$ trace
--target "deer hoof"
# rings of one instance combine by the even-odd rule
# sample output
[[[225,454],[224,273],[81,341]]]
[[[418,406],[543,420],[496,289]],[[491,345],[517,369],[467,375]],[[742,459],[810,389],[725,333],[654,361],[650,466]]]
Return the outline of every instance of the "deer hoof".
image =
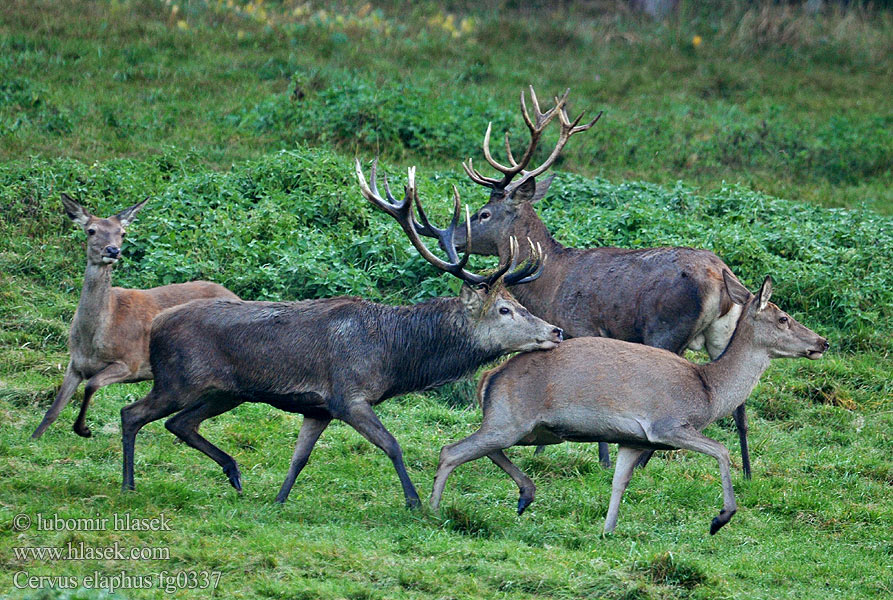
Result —
[[[531,503],[532,503],[533,499],[532,497],[526,497],[522,495],[519,499],[518,504],[517,513],[520,517]]]
[[[712,520],[710,530],[710,535],[714,535],[719,529],[729,522],[736,511],[727,511],[724,509],[720,511],[719,515]]]
[[[241,478],[240,473],[237,466],[233,466],[232,468],[225,470],[225,474],[226,473],[231,484],[238,492],[242,492]]]
[[[92,434],[91,430],[87,426],[79,424],[80,423],[75,423],[73,427],[74,432],[78,435],[85,438],[91,438]]]
[[[417,497],[412,498],[407,498],[406,503],[406,507],[413,510],[418,509],[421,505],[420,499]]]

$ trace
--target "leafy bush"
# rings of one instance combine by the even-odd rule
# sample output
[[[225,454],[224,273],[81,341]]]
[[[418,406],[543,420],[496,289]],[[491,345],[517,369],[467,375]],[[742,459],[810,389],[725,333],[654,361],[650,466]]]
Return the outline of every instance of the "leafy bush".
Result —
[[[219,173],[200,166],[197,156],[175,150],[145,161],[121,160],[89,165],[67,159],[0,166],[0,271],[51,285],[61,277],[75,287],[83,269],[82,233],[63,216],[58,203],[59,192],[67,191],[103,217],[148,195],[152,201],[133,226],[114,280],[122,286],[143,287],[201,278],[216,280],[248,299],[294,299],[352,294],[389,302],[411,302],[428,296],[450,294],[457,284],[452,278],[440,274],[416,254],[395,222],[371,207],[360,196],[349,160],[325,150],[302,148],[277,154]],[[562,173],[538,210],[555,237],[565,245],[580,247],[611,245],[625,247],[683,245],[712,249],[754,290],[766,274],[773,275],[778,303],[811,326],[843,330],[846,344],[888,344],[893,318],[893,219],[870,212],[820,208],[771,198],[739,187],[725,187],[702,196],[679,184],[674,189],[643,183],[615,184]],[[446,215],[449,186],[456,183],[472,205],[484,202],[482,191],[457,173],[440,174],[422,169],[418,174],[420,193],[433,214]],[[397,169],[384,166],[397,194],[404,179]]]

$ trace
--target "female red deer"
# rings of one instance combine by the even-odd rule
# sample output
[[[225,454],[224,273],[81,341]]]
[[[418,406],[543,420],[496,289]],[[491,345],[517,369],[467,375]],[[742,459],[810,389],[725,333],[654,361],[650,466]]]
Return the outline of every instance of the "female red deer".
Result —
[[[116,383],[128,383],[152,379],[149,358],[149,334],[152,320],[162,310],[200,298],[218,298],[239,299],[236,295],[221,285],[205,281],[166,285],[149,289],[127,289],[111,286],[112,267],[119,260],[125,231],[148,200],[144,200],[108,218],[103,219],[92,215],[73,199],[63,193],[62,202],[69,219],[82,226],[87,238],[87,265],[78,306],[70,327],[69,345],[70,359],[61,386],[53,403],[31,437],[37,439],[55,421],[82,381],[87,381],[80,411],[72,429],[79,435],[90,438],[91,433],[84,420],[91,398],[99,388]]]
[[[726,271],[723,280],[732,301],[743,309],[730,343],[720,357],[708,364],[694,364],[668,351],[611,339],[591,337],[572,338],[552,352],[520,354],[482,377],[477,393],[484,413],[481,428],[466,439],[442,448],[430,505],[437,509],[448,475],[459,465],[486,455],[520,486],[519,515],[534,500],[535,484],[508,459],[502,450],[515,445],[555,444],[566,441],[619,443],[605,533],[614,531],[621,499],[636,463],[647,450],[682,448],[704,453],[718,460],[723,490],[724,506],[709,528],[712,535],[730,520],[737,509],[729,469],[729,457],[726,447],[700,433],[707,425],[729,414],[744,403],[773,358],[820,358],[829,346],[828,342],[770,303],[771,283],[768,276],[757,294],[752,295]]]

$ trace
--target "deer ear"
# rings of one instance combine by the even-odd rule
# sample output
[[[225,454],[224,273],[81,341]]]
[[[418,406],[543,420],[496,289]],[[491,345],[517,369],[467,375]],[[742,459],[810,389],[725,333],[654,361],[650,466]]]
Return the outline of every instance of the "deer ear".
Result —
[[[740,283],[729,271],[723,270],[723,278],[726,290],[733,302],[739,305],[743,305],[747,303],[751,296],[751,294],[747,288]]]
[[[135,218],[137,214],[144,206],[148,202],[149,198],[148,198],[116,214],[115,216],[121,224],[125,228],[131,224]]]
[[[533,176],[523,182],[512,191],[509,196],[509,200],[513,203],[517,204],[527,202],[532,202],[536,201],[537,186]]]
[[[475,288],[466,284],[463,284],[459,293],[459,297],[466,309],[471,312],[477,312],[483,304],[484,300],[485,292]]]
[[[532,204],[538,202],[544,198],[547,193],[552,182],[554,178],[554,175],[552,175],[547,178],[536,185],[536,189],[534,195],[530,201]]]
[[[61,200],[63,204],[65,212],[70,219],[81,226],[85,226],[89,220],[91,216],[79,203],[63,192],[61,195]]]
[[[766,276],[758,293],[759,299],[759,311],[764,310],[768,304],[772,294],[772,282],[770,276]]]

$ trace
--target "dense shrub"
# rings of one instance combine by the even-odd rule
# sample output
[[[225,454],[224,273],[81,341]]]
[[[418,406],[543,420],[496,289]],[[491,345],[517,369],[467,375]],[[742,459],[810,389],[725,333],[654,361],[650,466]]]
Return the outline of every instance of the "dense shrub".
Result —
[[[98,214],[107,215],[147,195],[153,200],[134,225],[115,281],[126,286],[149,286],[206,277],[225,284],[244,297],[256,299],[296,299],[349,293],[392,302],[406,302],[455,290],[456,282],[432,268],[414,252],[396,223],[366,204],[359,193],[349,160],[327,151],[307,148],[281,152],[222,173],[202,167],[194,155],[174,151],[143,161],[122,160],[90,165],[68,160],[36,161],[0,167],[0,271],[52,284],[61,273],[75,286],[82,270],[82,234],[60,212],[57,195],[63,190],[75,195]],[[889,338],[893,314],[893,219],[867,211],[826,209],[770,198],[739,187],[726,187],[702,196],[683,186],[669,188],[643,183],[612,183],[561,173],[538,210],[558,240],[572,247],[612,245],[626,247],[685,245],[715,250],[752,289],[769,273],[775,278],[778,303],[811,325],[847,331],[848,344]],[[446,214],[449,185],[458,184],[466,203],[481,205],[486,195],[458,173],[442,173],[419,171],[420,192],[433,214]],[[394,193],[401,193],[402,169],[384,166],[391,174]]]

